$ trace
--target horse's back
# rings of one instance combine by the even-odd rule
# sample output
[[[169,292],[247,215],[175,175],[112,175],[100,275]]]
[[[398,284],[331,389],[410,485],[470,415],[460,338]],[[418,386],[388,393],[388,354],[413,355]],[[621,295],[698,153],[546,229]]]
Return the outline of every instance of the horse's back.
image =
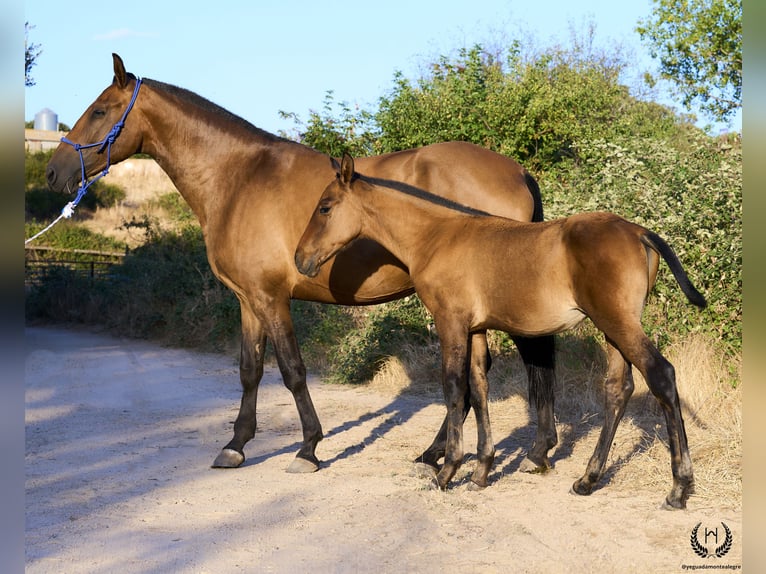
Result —
[[[483,210],[496,215],[521,221],[531,221],[535,210],[537,190],[530,189],[528,172],[513,159],[471,143],[457,141],[437,143],[422,147],[357,160],[357,170],[365,175],[404,182],[450,199],[467,206]]]

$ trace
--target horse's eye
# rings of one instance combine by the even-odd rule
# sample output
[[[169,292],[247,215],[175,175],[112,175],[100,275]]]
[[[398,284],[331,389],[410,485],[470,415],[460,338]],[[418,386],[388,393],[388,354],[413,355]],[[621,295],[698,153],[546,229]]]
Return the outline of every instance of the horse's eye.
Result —
[[[105,110],[101,109],[95,109],[92,113],[93,118],[97,118],[96,119],[104,117],[106,113]]]
[[[319,214],[324,215],[330,214],[331,208],[332,207],[325,205],[321,206],[320,206],[318,210]]]

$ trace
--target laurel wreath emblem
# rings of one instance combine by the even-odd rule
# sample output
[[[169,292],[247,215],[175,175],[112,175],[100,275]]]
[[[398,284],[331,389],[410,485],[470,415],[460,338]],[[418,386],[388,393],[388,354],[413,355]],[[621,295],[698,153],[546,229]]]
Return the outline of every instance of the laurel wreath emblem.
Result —
[[[716,548],[714,553],[709,552],[707,548],[700,543],[697,536],[697,533],[702,523],[700,521],[692,530],[690,538],[691,547],[698,556],[705,558],[715,556],[720,558],[727,554],[731,548],[733,540],[733,537],[730,529],[725,523],[721,522],[722,525],[726,534],[724,542]]]

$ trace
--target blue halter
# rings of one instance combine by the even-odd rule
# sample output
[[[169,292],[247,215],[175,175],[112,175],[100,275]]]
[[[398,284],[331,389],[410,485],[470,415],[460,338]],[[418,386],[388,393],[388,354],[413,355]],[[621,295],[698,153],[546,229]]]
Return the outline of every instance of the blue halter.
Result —
[[[119,135],[124,125],[124,123],[136,100],[142,82],[142,78],[137,78],[133,94],[129,103],[121,118],[111,129],[104,139],[95,143],[81,145],[70,140],[66,137],[61,137],[61,142],[71,145],[79,155],[81,166],[81,184],[78,190],[76,198],[65,207],[62,213],[66,218],[70,217],[76,207],[90,186],[102,177],[108,174],[111,163],[111,146]],[[107,160],[106,165],[103,171],[91,180],[87,182],[83,154],[83,150],[90,148],[100,146],[97,153],[102,153],[106,147],[107,155]]]

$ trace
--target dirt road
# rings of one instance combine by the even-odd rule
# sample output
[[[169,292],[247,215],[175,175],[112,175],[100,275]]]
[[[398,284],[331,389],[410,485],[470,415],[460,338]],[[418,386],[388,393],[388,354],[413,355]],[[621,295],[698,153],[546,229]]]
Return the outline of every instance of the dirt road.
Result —
[[[237,470],[214,470],[208,466],[230,436],[240,397],[236,361],[231,357],[201,354],[79,331],[26,328],[26,572],[31,573],[71,573],[396,572],[599,572],[679,572],[695,566],[734,567],[741,565],[741,511],[713,506],[691,498],[688,510],[672,512],[658,509],[666,492],[651,490],[626,491],[608,482],[589,497],[571,496],[569,486],[583,471],[594,444],[584,440],[553,454],[554,470],[543,477],[515,472],[533,435],[523,403],[491,403],[493,433],[499,448],[490,487],[482,492],[469,492],[465,483],[474,461],[469,458],[448,492],[432,491],[427,480],[414,475],[411,460],[430,442],[445,412],[438,396],[385,393],[381,389],[329,386],[312,379],[310,389],[326,435],[317,452],[323,463],[319,473],[295,476],[284,472],[299,447],[300,431],[295,405],[275,369],[267,369],[259,396],[259,432],[246,448],[247,462]],[[699,524],[696,549],[712,552],[728,541],[732,544],[723,557],[700,558],[692,546],[692,531]],[[470,417],[466,429],[466,453],[475,453],[475,427]]]

